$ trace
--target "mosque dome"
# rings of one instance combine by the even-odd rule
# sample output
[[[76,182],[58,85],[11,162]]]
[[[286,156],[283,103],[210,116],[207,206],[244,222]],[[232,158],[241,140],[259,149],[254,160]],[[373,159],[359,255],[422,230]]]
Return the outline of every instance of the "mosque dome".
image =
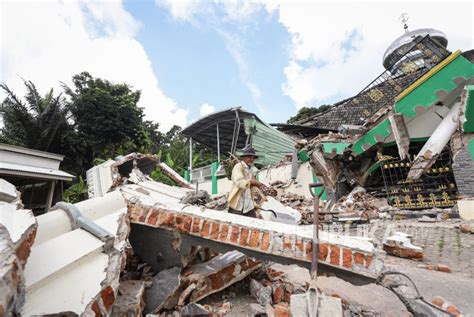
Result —
[[[430,28],[424,28],[411,31],[407,31],[407,27],[405,27],[406,33],[396,39],[388,48],[385,53],[383,57],[383,66],[388,70],[395,72],[394,68],[398,68],[399,66],[397,62],[399,61],[401,56],[405,55],[408,51],[412,49],[415,38],[422,37],[429,35],[431,39],[437,42],[441,46],[445,48],[447,47],[448,41],[447,36],[442,32],[438,30]]]

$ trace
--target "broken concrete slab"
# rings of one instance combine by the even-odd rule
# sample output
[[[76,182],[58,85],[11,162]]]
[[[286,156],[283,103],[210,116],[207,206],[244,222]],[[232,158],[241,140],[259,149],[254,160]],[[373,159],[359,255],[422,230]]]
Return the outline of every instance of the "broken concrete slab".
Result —
[[[343,316],[342,305],[341,299],[336,297],[326,296],[323,294],[319,298],[318,316],[325,317],[341,317]]]
[[[270,286],[266,286],[262,285],[258,280],[252,279],[250,281],[250,294],[256,299],[259,304],[264,306],[268,304],[272,304],[272,287]]]
[[[180,282],[181,284],[181,269],[177,267],[174,267],[167,270],[163,270],[153,277],[153,285],[145,291],[145,307],[144,312],[145,314],[152,313],[158,313],[162,308],[171,309],[176,305],[178,301]]]
[[[180,313],[182,317],[206,317],[211,316],[211,313],[207,310],[201,305],[196,303],[191,303],[185,306],[184,306]]]
[[[112,316],[141,316],[144,306],[144,302],[143,298],[145,289],[144,282],[139,280],[127,280],[121,282],[118,289],[118,295],[116,299],[112,308]]]
[[[0,225],[0,316],[4,316],[17,315],[24,301],[25,293],[24,279],[22,266],[16,254],[16,250],[7,230],[1,223]]]
[[[301,293],[306,292],[309,286],[311,279],[308,269],[302,267],[297,265],[283,265],[278,263],[274,263],[267,268],[267,275],[269,279],[274,282],[278,281],[284,284],[286,290],[291,289],[292,293]]]
[[[262,213],[263,219],[270,220],[277,222],[291,224],[295,225],[301,222],[301,213],[295,209],[284,205],[271,196],[267,196],[265,201],[263,203],[260,208],[260,212]],[[277,215],[276,216],[270,211],[272,211]]]
[[[0,178],[0,201],[5,201],[3,202],[11,203],[19,198],[19,194],[16,190],[15,186],[5,180]]]
[[[266,311],[265,306],[259,305],[261,304],[251,303],[249,306],[249,315],[253,317],[261,317],[266,316]]]
[[[400,232],[396,232],[393,236],[387,238],[383,243],[383,250],[389,254],[397,256],[414,260],[423,260],[423,251],[421,247],[416,246],[412,244],[410,240],[411,236],[405,233]]]
[[[474,220],[474,200],[472,199],[462,199],[464,200],[459,200],[458,199],[457,204],[459,211],[459,215],[462,219],[467,220]]]
[[[183,273],[183,285],[190,285],[194,283],[198,286],[189,296],[189,302],[196,302],[209,295],[217,292],[248,276],[252,272],[261,266],[261,262],[248,257],[242,253],[236,250],[219,255],[206,262],[192,265],[187,268]]]
[[[309,313],[308,310],[308,297],[306,293],[302,293],[304,294],[295,294],[291,295],[290,308],[291,316],[294,317],[307,317]]]

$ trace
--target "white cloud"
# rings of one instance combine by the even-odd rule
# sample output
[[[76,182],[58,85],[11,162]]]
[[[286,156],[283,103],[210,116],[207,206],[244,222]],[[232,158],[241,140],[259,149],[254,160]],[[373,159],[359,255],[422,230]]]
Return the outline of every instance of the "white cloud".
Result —
[[[441,30],[447,34],[450,42],[448,48],[466,50],[472,48],[472,4],[466,3],[358,3],[292,3],[284,2],[278,6],[279,20],[287,29],[291,35],[290,60],[284,71],[287,80],[282,86],[283,92],[291,98],[297,107],[308,105],[319,105],[329,98],[339,96],[349,96],[356,93],[383,71],[382,58],[385,51],[392,41],[404,32],[397,19],[401,13],[406,12],[411,16],[408,24],[411,29],[430,27]],[[347,42],[351,35],[356,35],[352,44],[352,49],[348,49]],[[445,16],[456,16],[456,19],[446,19]]]
[[[282,84],[282,92],[290,97],[298,108],[305,105],[315,106],[325,102],[329,99],[342,96],[348,97],[356,93],[383,71],[382,58],[385,50],[393,40],[404,33],[402,27],[398,21],[400,14],[406,12],[410,17],[408,24],[411,30],[419,28],[436,28],[446,33],[449,39],[448,48],[466,50],[473,48],[473,2],[437,2],[424,0],[419,2],[403,1],[395,3],[386,1],[371,2],[337,1],[326,2],[316,1],[266,0],[225,2],[217,0],[207,4],[212,8],[207,11],[196,5],[197,1],[186,0],[186,17],[217,11],[218,7],[223,13],[222,19],[238,20],[242,23],[252,23],[253,13],[264,8],[270,14],[278,14],[279,21],[287,30],[292,38],[289,47],[290,58],[284,70],[286,82]],[[239,46],[234,43],[232,38],[224,36],[228,49],[239,66]],[[183,1],[164,0],[175,18],[180,17],[172,12],[180,12]],[[241,76],[248,89],[258,95],[258,89],[253,89],[252,83]],[[347,41],[352,38],[351,46]]]
[[[215,111],[215,107],[207,103],[204,103],[200,108],[200,116],[202,117],[207,115]]]
[[[160,123],[160,129],[166,131],[174,124],[185,126],[188,110],[180,108],[174,100],[164,94],[152,69],[150,61],[142,45],[134,37],[140,25],[123,7],[120,1],[95,2],[87,1],[81,2],[5,2],[1,4],[1,76],[1,80],[20,96],[25,91],[21,77],[33,81],[42,94],[53,86],[57,92],[61,91],[58,82],[62,81],[70,85],[72,76],[83,71],[89,71],[91,75],[119,83],[123,82],[142,92],[140,104],[144,109],[146,119]]]

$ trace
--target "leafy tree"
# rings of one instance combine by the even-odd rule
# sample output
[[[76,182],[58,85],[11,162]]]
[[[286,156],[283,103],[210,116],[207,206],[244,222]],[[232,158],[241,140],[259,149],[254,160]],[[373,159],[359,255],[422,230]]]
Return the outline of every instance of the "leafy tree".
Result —
[[[84,164],[86,169],[91,167],[94,158],[106,158],[113,157],[119,154],[124,154],[146,148],[150,146],[150,141],[143,122],[143,109],[137,106],[140,96],[140,91],[134,91],[126,84],[114,84],[104,79],[94,78],[87,72],[83,72],[73,77],[73,88],[63,85],[66,93],[71,99],[71,112],[74,119],[74,128],[83,147]]]
[[[289,118],[287,122],[289,124],[294,123],[303,119],[309,118],[310,117],[316,114],[324,112],[329,109],[330,109],[331,105],[322,105],[318,107],[303,107],[299,110],[295,116]]]
[[[54,97],[53,88],[42,97],[34,85],[31,81],[24,81],[27,90],[24,101],[17,97],[9,88],[6,84],[2,83],[0,86],[6,93],[6,97],[0,105],[0,115],[2,116],[3,126],[1,129],[0,141],[8,144],[24,146],[34,149],[53,152],[63,154],[67,154],[64,148],[68,137],[72,131],[71,126],[68,122],[69,106],[66,102],[65,98],[60,94]]]
[[[76,203],[81,201],[87,199],[88,195],[88,190],[86,182],[84,181],[82,176],[79,176],[77,183],[71,185],[68,189],[64,191],[64,200],[69,203]]]

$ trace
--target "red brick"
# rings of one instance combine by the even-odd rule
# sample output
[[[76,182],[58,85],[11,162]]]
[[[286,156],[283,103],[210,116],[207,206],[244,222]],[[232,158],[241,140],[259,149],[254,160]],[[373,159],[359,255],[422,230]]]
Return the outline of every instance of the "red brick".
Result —
[[[96,317],[102,317],[102,313],[99,305],[97,301],[94,301],[94,302],[91,307],[91,308],[94,312]]]
[[[211,233],[211,237],[209,237],[213,240],[218,240],[219,234],[220,223],[216,222],[213,222],[212,225]]]
[[[326,261],[328,253],[328,247],[327,243],[320,243],[319,246],[318,259],[322,261]]]
[[[236,244],[238,243],[238,239],[239,235],[240,227],[237,226],[233,226],[231,231],[230,242]]]
[[[372,261],[372,255],[367,255],[365,259],[365,265],[368,269]]]
[[[273,291],[273,303],[276,304],[277,304],[283,301],[284,295],[284,289],[281,287],[275,287]]]
[[[364,265],[364,256],[363,254],[359,252],[355,252],[354,255],[354,263],[358,265]]]
[[[306,259],[309,261],[313,260],[312,259],[312,243],[311,241],[307,241],[306,244]]]
[[[155,225],[158,219],[159,213],[157,209],[153,208],[152,208],[149,213],[147,223],[151,225]]]
[[[268,232],[264,232],[262,238],[261,250],[266,251],[269,249],[270,241],[270,233]]]
[[[167,221],[168,216],[168,212],[167,214],[166,210],[162,209],[161,208],[160,213],[161,211],[158,223],[158,225],[165,225]]]
[[[304,243],[302,239],[296,239],[295,246],[298,250],[303,251],[304,251]]]
[[[111,286],[107,286],[101,293],[101,296],[104,307],[108,312],[115,300],[115,296],[113,288]]]
[[[446,265],[441,264],[437,264],[435,267],[437,271],[449,273],[451,273],[451,269]]]
[[[140,222],[144,223],[146,221],[146,217],[150,208],[150,207],[143,206],[141,210],[138,218],[138,222]]]
[[[285,235],[283,239],[283,250],[289,250],[293,249],[291,247],[291,236],[287,235]]]
[[[228,232],[229,228],[229,225],[225,224],[222,224],[221,227],[219,239],[220,241],[225,242],[227,241]]]
[[[128,212],[132,221],[137,221],[138,219],[139,214],[141,210],[138,206],[138,204],[134,205],[128,204],[127,205]]]
[[[339,266],[340,264],[340,249],[338,246],[332,245],[330,247],[331,252],[330,253],[330,263],[333,265],[335,265]]]
[[[253,248],[257,248],[259,246],[260,242],[259,238],[260,234],[260,231],[256,229],[253,229],[250,236],[249,246]]]
[[[168,214],[167,221],[167,225],[171,227],[174,227],[175,216],[174,212],[169,212]]]
[[[192,221],[192,217],[190,216],[185,216],[184,218],[183,227],[183,231],[186,232],[190,232],[191,228]]]
[[[249,229],[245,228],[242,228],[241,234],[240,236],[239,243],[241,246],[245,246],[247,245],[247,241],[249,234]]]
[[[347,268],[352,268],[352,251],[349,249],[344,248],[343,251],[343,266]]]
[[[16,249],[16,254],[22,264],[25,264],[30,254],[32,245],[33,245],[36,235],[36,229],[35,229],[31,231],[31,232],[21,243],[17,250]]]
[[[203,238],[207,238],[208,237],[210,232],[210,228],[211,222],[207,220],[204,220],[203,225],[201,231],[201,235]]]
[[[200,229],[199,230],[201,219],[197,217],[194,217],[192,228],[192,233],[199,233]]]

